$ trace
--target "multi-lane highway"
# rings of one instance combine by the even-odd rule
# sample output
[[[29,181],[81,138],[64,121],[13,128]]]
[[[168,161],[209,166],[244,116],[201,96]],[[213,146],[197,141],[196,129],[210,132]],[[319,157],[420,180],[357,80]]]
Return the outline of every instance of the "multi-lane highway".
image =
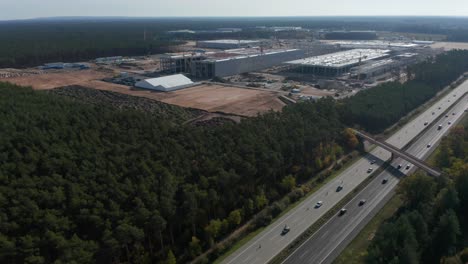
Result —
[[[262,264],[268,262],[338,202],[369,176],[368,169],[371,167],[375,169],[383,162],[390,158],[390,153],[378,147],[367,155],[354,163],[346,169],[332,181],[327,184],[306,199],[296,207],[271,224],[255,237],[239,249],[225,259],[222,263],[231,264],[236,263]],[[462,95],[468,91],[468,82],[464,82],[463,84],[454,89],[435,104],[400,129],[389,138],[386,142],[400,148],[404,147],[436,120],[444,112]],[[285,235],[281,235],[281,231],[286,224],[290,227],[290,232]],[[313,209],[317,201],[322,201],[323,205],[317,209]],[[341,191],[337,192],[336,188],[342,184],[343,188]],[[376,164],[370,165],[370,160],[376,160]],[[386,186],[391,186],[391,182]],[[424,125],[427,121],[428,125]]]
[[[392,167],[380,174],[344,207],[348,210],[344,215],[334,217],[325,224],[308,240],[283,262],[289,264],[294,263],[298,264],[315,263],[313,264],[326,263],[331,263],[341,251],[357,234],[378,211],[391,196],[400,178],[416,168],[410,164],[410,169],[406,171],[407,162],[401,159],[397,159],[391,163]],[[448,113],[448,117],[441,116],[434,125],[429,127],[407,150],[407,152],[421,159],[425,158],[433,151],[434,147],[442,137],[460,118],[468,105],[468,96],[465,97],[452,107]],[[359,203],[363,199],[367,200],[361,207]],[[396,169],[399,164],[403,165],[400,170]],[[442,129],[438,129],[438,124],[442,124]],[[383,183],[383,179],[388,179],[389,182]]]

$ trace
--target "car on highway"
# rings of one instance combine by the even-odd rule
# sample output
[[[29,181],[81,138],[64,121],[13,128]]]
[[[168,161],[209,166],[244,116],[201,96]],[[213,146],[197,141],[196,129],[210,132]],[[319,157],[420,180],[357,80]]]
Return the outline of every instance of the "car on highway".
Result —
[[[441,130],[442,129],[442,125],[439,125],[438,128],[438,130]]]
[[[445,115],[446,118],[448,118],[448,115]]]
[[[406,170],[409,170],[411,166],[408,164],[406,166]]]
[[[427,148],[430,148],[431,146],[431,144],[427,144]]]
[[[388,178],[384,178],[382,181],[382,184],[386,184],[388,182]]]
[[[347,211],[347,209],[343,208],[342,208],[339,213],[339,217],[340,216],[344,215]]]
[[[457,113],[453,112],[452,115],[455,115]]]
[[[432,112],[432,115],[436,114],[434,113],[436,112]]]
[[[371,173],[373,170],[373,168],[369,168],[367,171],[367,173]]]
[[[343,186],[341,185],[339,185],[336,190],[336,192],[338,192],[342,190],[343,188]]]
[[[425,126],[429,124],[428,123],[427,121],[425,122],[424,123]]]
[[[398,164],[397,169],[401,169],[402,167],[402,165],[400,164]]]
[[[358,205],[361,206],[365,204],[366,202],[366,200],[364,199],[362,199],[360,200]]]
[[[318,201],[315,206],[315,208],[320,208],[323,204],[323,202],[322,201]]]
[[[438,109],[440,110],[441,108],[439,105]]]
[[[370,163],[371,165],[375,163],[377,161],[375,160],[371,160]]]
[[[448,125],[451,125],[451,121],[450,122],[449,120]]]
[[[286,225],[285,225],[281,233],[281,235],[285,235],[290,231],[290,227]]]

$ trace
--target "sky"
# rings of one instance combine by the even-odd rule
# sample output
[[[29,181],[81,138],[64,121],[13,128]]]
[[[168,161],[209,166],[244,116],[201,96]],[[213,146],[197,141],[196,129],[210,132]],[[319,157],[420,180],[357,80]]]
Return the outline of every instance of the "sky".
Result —
[[[468,0],[0,0],[0,20],[26,19],[44,17],[81,16],[116,16],[149,17],[188,16],[382,16],[468,16]]]

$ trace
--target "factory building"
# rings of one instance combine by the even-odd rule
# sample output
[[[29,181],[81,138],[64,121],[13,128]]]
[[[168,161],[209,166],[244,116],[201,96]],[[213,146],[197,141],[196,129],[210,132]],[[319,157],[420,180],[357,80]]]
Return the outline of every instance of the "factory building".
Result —
[[[260,46],[262,44],[261,41],[257,40],[242,40],[226,39],[222,39],[220,40],[213,40],[197,41],[197,47],[201,48],[222,49],[227,49],[244,48],[256,46]]]
[[[351,68],[358,66],[367,61],[381,59],[389,56],[390,50],[374,49],[355,49],[317,56],[291,61],[285,63],[302,73],[306,73],[323,76],[338,76],[343,74],[349,72]]]
[[[350,73],[352,77],[361,80],[373,78],[391,72],[396,69],[399,69],[401,62],[396,61],[391,59],[384,59],[381,60],[369,62],[363,65],[357,66],[351,69]]]
[[[268,68],[279,65],[288,60],[302,58],[304,54],[303,50],[292,49],[287,50],[279,50],[267,51],[262,53],[252,54],[223,58],[215,58],[194,62],[192,69],[192,75],[201,78],[223,77],[233,75],[254,71],[262,70]]]
[[[167,76],[163,77],[147,79],[135,83],[135,87],[165,92],[177,90],[193,86],[194,83],[188,78],[180,73],[175,75]]]
[[[198,61],[205,59],[205,54],[198,52],[194,52],[190,53],[168,54],[166,54],[160,57],[160,64],[163,71],[170,73],[192,73],[191,67],[193,62]]]
[[[187,73],[198,78],[208,78],[229,76],[247,72],[261,70],[281,64],[288,61],[305,57],[303,50],[293,49],[278,49],[264,50],[261,48],[242,48],[240,49],[234,49],[217,52],[194,53],[178,54],[167,54],[160,59],[162,69],[167,72],[174,73]]]

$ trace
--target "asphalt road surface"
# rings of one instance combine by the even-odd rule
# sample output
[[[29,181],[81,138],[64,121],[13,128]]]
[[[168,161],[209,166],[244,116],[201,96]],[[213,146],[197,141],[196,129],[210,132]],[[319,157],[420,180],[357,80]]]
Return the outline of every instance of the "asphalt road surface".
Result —
[[[268,226],[260,233],[240,248],[225,259],[221,263],[230,264],[238,264],[242,263],[255,264],[262,264],[267,263],[325,213],[369,176],[368,169],[373,168],[374,170],[391,156],[389,152],[378,147],[354,163],[347,168],[332,181],[323,186],[320,190],[311,195],[297,206]],[[468,82],[465,82],[453,90],[424,112],[412,120],[406,125],[393,134],[386,142],[400,148],[406,145],[435,121],[461,96],[468,91]],[[280,235],[285,225],[290,226],[290,232],[285,235]],[[323,205],[315,210],[314,206],[318,201],[322,201]],[[336,188],[342,184],[343,189],[337,193]],[[370,160],[376,160],[375,164],[371,165]],[[428,125],[423,124],[428,121]],[[386,186],[391,186],[391,182]]]
[[[347,212],[341,216],[334,217],[325,224],[310,238],[283,262],[289,264],[295,263],[299,264],[312,263],[316,264],[323,263],[331,263],[347,245],[383,206],[392,195],[401,177],[411,172],[416,168],[407,162],[401,159],[396,159],[390,168],[381,173],[345,206]],[[465,97],[449,110],[447,118],[444,114],[417,139],[406,151],[421,159],[425,158],[434,150],[435,146],[454,124],[460,119],[468,105],[468,96]],[[360,207],[359,202],[363,199],[367,201]],[[396,169],[399,163],[403,166],[400,170]],[[384,179],[388,179],[388,183],[382,184]],[[438,129],[438,124],[442,124],[442,129]],[[408,164],[410,165],[410,170],[405,169]],[[450,120],[451,125],[447,125]]]

